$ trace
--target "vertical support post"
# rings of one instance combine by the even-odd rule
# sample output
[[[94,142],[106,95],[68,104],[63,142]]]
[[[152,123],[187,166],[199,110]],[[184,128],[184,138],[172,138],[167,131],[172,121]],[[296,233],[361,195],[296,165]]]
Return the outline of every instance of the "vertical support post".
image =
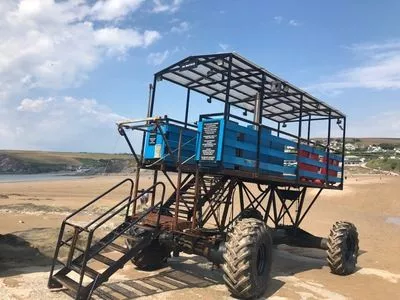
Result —
[[[280,130],[281,124],[282,123],[278,122],[277,135],[279,138],[280,134]]]
[[[300,98],[300,111],[299,118],[298,133],[297,152],[296,161],[297,159],[297,169],[296,180],[298,184],[300,180],[300,178],[299,173],[300,175],[299,162],[299,154],[301,142],[302,128],[302,123],[303,105],[303,93]]]
[[[225,95],[225,99],[224,116],[225,120],[227,120],[229,119],[230,109],[229,97],[230,91],[231,79],[232,61],[232,55],[230,55],[229,58],[229,63],[227,77],[228,75],[227,82]]]
[[[179,210],[179,206],[181,198],[181,179],[182,175],[181,164],[181,155],[182,135],[182,129],[180,129],[179,132],[178,150],[177,159],[177,172],[178,170],[177,179],[177,183],[176,188],[177,186],[175,205],[175,209],[174,220],[173,229],[177,230],[178,218]]]
[[[155,89],[157,80],[155,76],[153,80],[153,85],[150,84],[149,87],[149,103],[148,114],[147,112],[148,117],[151,117],[153,113],[154,105],[155,93]],[[156,192],[156,188],[155,183],[156,185],[158,175],[158,171],[156,170],[154,171],[153,180],[153,184],[154,188],[152,192],[151,206],[153,206],[155,201]],[[144,148],[144,144],[143,147],[141,148]],[[143,158],[143,153],[142,156]]]
[[[264,222],[267,224],[269,216],[269,214],[270,212],[273,199],[274,196],[272,194],[274,193],[274,189],[272,188],[270,188],[270,194],[268,200],[266,209],[264,218]]]
[[[263,113],[262,115],[263,109],[264,90],[265,82],[265,74],[263,74],[262,77],[262,81],[260,90],[257,94],[255,106],[254,122],[258,124],[257,129],[257,143],[256,164],[256,170],[257,176],[259,173],[260,154],[261,142],[262,121]]]
[[[184,127],[187,128],[188,122],[188,114],[189,110],[190,98],[190,90],[188,87],[187,92],[186,102],[185,117],[185,123]]]
[[[138,194],[138,190],[140,178],[140,171],[141,167],[143,164],[144,150],[146,134],[144,131],[142,134],[142,142],[141,149],[140,162],[136,167],[135,181],[134,188],[134,198],[136,198]],[[149,85],[149,94],[148,107],[147,116],[148,118],[152,116],[154,107],[155,92],[156,86],[156,76],[154,76],[153,82],[154,83]],[[136,202],[137,204],[136,200],[133,206],[133,212],[131,213],[135,214],[136,212]]]
[[[311,122],[311,115],[309,115],[308,121],[307,136],[307,143],[309,146],[310,142],[310,138]]]
[[[151,206],[154,206],[156,194],[156,187],[158,186],[156,186],[158,175],[158,170],[154,170],[153,180],[153,184],[154,188],[153,187],[151,202]]]
[[[157,80],[157,76],[155,75],[153,80],[153,84],[151,85],[150,83],[149,88],[149,99],[147,116],[148,118],[153,116],[154,105],[155,95]]]
[[[344,177],[344,163],[345,151],[345,147],[346,129],[346,117],[344,117],[343,120],[343,129],[342,146],[342,162],[341,160],[342,165],[341,170],[342,170],[341,175],[341,187],[343,187]]]
[[[277,209],[276,199],[275,192],[276,194],[275,188],[277,187],[272,187],[271,189],[270,200],[272,200],[273,211],[274,217],[274,223],[275,227],[278,227],[279,223]]]
[[[240,212],[243,212],[244,210],[244,203],[243,188],[242,184],[243,184],[240,180],[238,183],[239,188],[239,192],[240,208]]]
[[[140,174],[140,168],[141,162],[136,167],[135,181],[134,188],[134,198],[137,198],[138,193],[138,189]],[[137,201],[134,201],[132,209],[132,215],[135,215],[136,211],[137,203]],[[141,157],[141,161],[142,161],[142,155]],[[145,133],[142,134],[145,136]],[[143,139],[144,141],[144,138]]]
[[[199,169],[198,165],[196,165],[195,180],[195,196],[193,208],[192,225],[192,229],[195,229],[197,225],[198,211],[198,205],[200,194],[200,182],[199,178],[200,174],[199,173]]]
[[[331,110],[329,110],[328,125],[328,132],[327,147],[326,164],[326,184],[330,183],[329,182],[329,167],[330,153],[330,149],[331,131]]]

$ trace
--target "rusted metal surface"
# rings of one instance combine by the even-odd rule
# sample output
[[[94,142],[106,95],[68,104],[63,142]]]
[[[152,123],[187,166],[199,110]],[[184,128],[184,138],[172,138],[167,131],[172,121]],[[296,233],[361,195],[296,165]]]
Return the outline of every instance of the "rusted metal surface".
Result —
[[[181,231],[183,230],[191,227],[191,222],[183,219],[178,219],[176,228],[174,228],[174,217],[170,216],[162,215],[160,217],[160,226],[162,230],[174,230]],[[157,212],[154,212],[150,213],[143,219],[142,224],[145,225],[152,226],[156,226],[157,222],[158,213]]]

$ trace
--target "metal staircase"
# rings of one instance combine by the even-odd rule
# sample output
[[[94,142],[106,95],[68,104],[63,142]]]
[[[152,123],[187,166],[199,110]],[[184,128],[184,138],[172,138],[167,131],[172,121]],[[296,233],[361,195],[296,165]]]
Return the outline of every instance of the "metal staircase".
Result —
[[[194,208],[196,195],[195,179],[193,176],[191,179],[185,180],[180,190],[180,198],[178,210],[178,218],[187,220],[189,221],[193,215]],[[227,178],[219,176],[218,177],[210,176],[202,176],[200,180],[198,206],[202,206],[206,202],[219,197],[222,192],[221,187],[227,182]],[[175,205],[176,201],[176,195],[177,191],[174,191],[168,199],[163,206],[165,208],[169,210],[171,214],[174,214]]]
[[[89,299],[97,287],[108,280],[111,275],[121,268],[140,251],[150,244],[153,239],[157,238],[160,231],[160,208],[163,204],[165,185],[159,182],[141,193],[136,198],[132,198],[133,183],[132,179],[125,179],[107,191],[67,217],[62,223],[51,269],[48,284],[49,288],[64,288],[68,294],[76,299]],[[127,184],[129,185],[129,195],[95,219],[84,226],[74,224],[71,219],[88,208],[111,192]],[[162,188],[162,196],[159,202],[138,215],[130,216],[131,208],[142,195],[154,191],[159,184]],[[96,230],[109,221],[121,216],[124,213],[124,221],[111,230],[98,240],[94,239]],[[139,236],[135,236],[135,245],[128,249],[122,246],[118,239],[125,239],[130,237],[128,231],[135,226],[141,228]],[[157,213],[158,217],[154,226],[141,226],[141,220],[151,213]],[[60,258],[60,247],[67,247],[67,258]],[[109,251],[116,251],[120,257],[115,259],[106,256]],[[97,264],[101,263],[106,267],[101,270],[96,270],[88,264]],[[73,234],[67,238],[67,228],[72,229]],[[62,265],[61,269],[55,272],[56,265]],[[83,243],[85,247],[79,246]]]

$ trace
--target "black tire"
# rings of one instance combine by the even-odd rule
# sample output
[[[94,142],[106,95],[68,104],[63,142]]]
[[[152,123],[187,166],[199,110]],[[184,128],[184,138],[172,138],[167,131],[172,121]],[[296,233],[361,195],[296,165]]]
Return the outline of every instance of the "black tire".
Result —
[[[327,244],[328,248],[327,253],[327,261],[332,273],[339,275],[347,275],[353,273],[356,269],[357,258],[359,249],[359,244],[358,233],[356,227],[352,223],[340,221],[335,223],[331,229]]]
[[[170,255],[170,251],[164,246],[160,244],[158,240],[153,240],[150,245],[139,251],[137,255],[131,259],[132,263],[140,270],[147,271],[151,271],[159,269],[163,267],[167,260]],[[133,247],[135,243],[135,239],[139,239],[141,233],[140,229],[134,227],[130,229],[129,233],[132,237],[126,239],[126,244],[129,250]]]
[[[242,211],[240,215],[240,219],[251,218],[257,219],[259,220],[263,220],[262,214],[257,210],[253,208],[247,208]]]
[[[223,266],[224,274],[223,278],[229,290],[233,296],[244,299],[256,298],[260,296],[266,291],[272,263],[272,239],[264,222],[253,218],[246,218],[238,221],[235,225],[232,231],[228,233],[224,258],[225,261]]]

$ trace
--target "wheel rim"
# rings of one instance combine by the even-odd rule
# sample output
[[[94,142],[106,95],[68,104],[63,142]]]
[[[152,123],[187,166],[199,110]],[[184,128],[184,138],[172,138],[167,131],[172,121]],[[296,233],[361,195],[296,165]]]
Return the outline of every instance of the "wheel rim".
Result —
[[[266,264],[266,246],[263,244],[261,244],[258,250],[257,255],[257,273],[258,275],[262,275],[264,272]]]

